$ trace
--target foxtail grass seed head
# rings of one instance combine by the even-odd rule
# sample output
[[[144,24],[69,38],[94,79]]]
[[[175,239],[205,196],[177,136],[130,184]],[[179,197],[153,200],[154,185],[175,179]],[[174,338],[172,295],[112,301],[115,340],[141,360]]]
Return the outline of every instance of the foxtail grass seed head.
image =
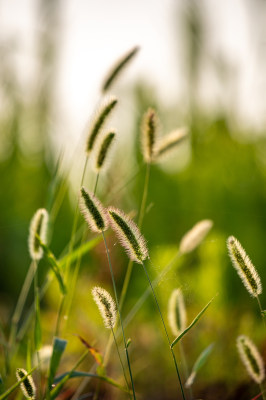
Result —
[[[135,47],[121,57],[113,66],[106,77],[103,84],[102,91],[105,92],[110,89],[110,88],[114,82],[120,74],[123,69],[128,65],[130,61],[135,55],[139,50],[139,46],[135,46]]]
[[[188,137],[188,129],[185,127],[176,130],[168,134],[157,141],[154,152],[154,161],[158,161],[165,156],[169,155],[182,141]]]
[[[104,167],[106,163],[107,158],[113,143],[116,135],[115,131],[110,131],[105,134],[104,134],[99,143],[95,152],[95,168],[97,172],[101,171]]]
[[[28,374],[26,370],[21,368],[17,368],[16,372],[16,376],[18,381],[24,378],[26,375],[27,377],[24,380],[24,381],[20,383],[20,386],[23,393],[26,398],[31,399],[35,399],[36,397],[36,388],[32,378],[29,374],[28,376],[27,375]]]
[[[180,252],[180,253],[185,254],[190,252],[194,250],[204,239],[212,227],[213,225],[213,221],[207,219],[199,222],[193,226],[193,228],[186,233],[181,240],[179,248]]]
[[[43,243],[46,244],[47,229],[48,225],[48,220],[49,218],[48,213],[46,209],[38,209],[31,220],[29,232],[29,237],[28,242],[30,255],[32,259],[32,260],[36,260],[36,261],[41,259],[43,255],[43,250],[39,243],[38,239],[36,238],[36,234],[38,235]]]
[[[135,223],[130,219],[126,216],[124,212],[118,209],[109,206],[108,210],[110,218],[110,223],[113,230],[117,236],[122,246],[125,248],[128,255],[131,260],[141,264],[149,255],[145,239],[141,234],[139,229]]]
[[[263,360],[257,348],[251,340],[245,335],[242,335],[237,337],[237,346],[240,357],[247,371],[250,376],[256,383],[261,384],[265,377],[265,369]]]
[[[158,131],[159,123],[158,117],[154,109],[150,108],[146,111],[146,112],[143,117],[141,131],[141,140],[143,155],[144,159],[146,163],[151,163],[153,160],[155,143],[156,143],[157,136]]]
[[[102,129],[107,119],[110,115],[112,111],[115,107],[118,101],[116,97],[112,96],[108,98],[107,98],[100,107],[99,110],[94,118],[92,123],[87,141],[87,147],[86,149],[88,155],[92,150],[95,144],[96,140]]]
[[[104,207],[101,203],[96,197],[96,196],[89,192],[83,187],[81,188],[80,205],[80,210],[89,226],[92,231],[95,232],[100,233],[108,228],[108,219],[106,211]]]
[[[92,292],[93,298],[97,305],[104,322],[105,327],[109,329],[111,329],[115,326],[117,318],[117,312],[115,303],[113,299],[109,293],[104,289],[100,287],[93,287]]]
[[[180,288],[173,290],[173,291],[170,297],[168,305],[168,319],[169,325],[174,336],[178,336],[186,327],[187,321],[187,316],[184,301],[182,290]]]
[[[241,279],[244,285],[252,297],[256,297],[262,293],[262,287],[260,278],[253,264],[238,240],[234,236],[230,236],[227,240],[227,245],[229,253],[232,263]]]

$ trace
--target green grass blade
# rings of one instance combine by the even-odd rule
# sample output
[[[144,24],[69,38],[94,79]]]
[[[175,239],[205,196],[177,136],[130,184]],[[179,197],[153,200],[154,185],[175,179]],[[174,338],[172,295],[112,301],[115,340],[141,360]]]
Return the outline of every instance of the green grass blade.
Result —
[[[57,261],[60,267],[63,267],[67,262],[72,263],[85,254],[91,250],[103,240],[101,234],[93,239],[83,244],[69,254],[66,255]]]
[[[50,362],[49,372],[48,379],[48,385],[49,391],[52,386],[54,379],[57,370],[62,356],[65,350],[68,341],[55,337],[53,343],[53,349],[52,356]]]
[[[42,340],[42,331],[41,324],[40,311],[40,307],[39,290],[37,290],[35,298],[35,316],[34,335],[35,349],[38,350],[40,349]]]
[[[89,352],[89,350],[86,350],[74,366],[62,379],[57,385],[57,386],[53,388],[49,394],[49,398],[52,400],[56,398],[61,391],[65,383],[69,380],[72,373],[82,362],[85,358]]]
[[[63,295],[66,294],[66,288],[61,275],[60,268],[57,262],[55,257],[48,247],[41,241],[39,236],[37,234],[36,236],[38,241],[44,252],[45,257],[48,262],[50,265],[58,281],[61,292]]]
[[[212,342],[207,348],[203,350],[197,359],[192,369],[192,371],[198,372],[200,368],[204,365],[211,352],[213,348],[214,344]]]
[[[75,371],[75,370],[70,373],[68,372],[63,374],[59,376],[54,380],[54,384],[56,384],[60,382],[66,375],[69,375],[69,379],[74,378],[85,377],[89,377],[98,379],[102,380],[123,391],[130,394],[133,393],[112,379],[108,377],[101,375],[84,372],[80,371]]]
[[[171,347],[172,348],[176,345],[187,332],[195,325],[207,309],[210,305],[216,296],[212,298],[207,304],[194,319],[190,325],[172,342]]]
[[[36,370],[37,366],[32,369],[32,370],[28,372],[28,374],[23,377],[23,378],[18,381],[12,386],[8,389],[1,395],[0,396],[0,400],[2,400],[7,399],[12,392],[21,384],[24,380]]]

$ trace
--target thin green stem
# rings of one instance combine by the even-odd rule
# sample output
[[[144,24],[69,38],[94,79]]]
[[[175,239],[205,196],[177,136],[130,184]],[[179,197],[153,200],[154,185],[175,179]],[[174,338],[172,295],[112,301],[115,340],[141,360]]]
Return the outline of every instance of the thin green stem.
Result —
[[[40,302],[39,298],[38,277],[38,264],[36,260],[33,260],[34,270],[34,287],[35,307],[35,324],[39,324],[39,316]],[[34,344],[37,357],[37,362],[38,378],[39,382],[40,398],[42,398],[42,380],[40,366],[40,364],[39,343],[37,343],[36,336],[36,327],[35,325],[34,331],[34,335],[35,335],[34,339]]]
[[[112,280],[114,293],[115,295],[115,299],[119,316],[122,332],[123,339],[126,353],[126,355],[128,366],[130,377],[133,395],[134,400],[136,400],[133,378],[131,368],[128,352],[125,336],[124,331],[122,319],[118,299],[115,281],[112,266],[108,247],[106,241],[105,236],[103,230],[102,233],[105,245],[107,256],[110,271]]]
[[[147,164],[146,167],[144,186],[141,203],[138,221],[138,225],[139,229],[141,229],[143,221],[146,205],[148,190],[150,175],[150,164]],[[130,260],[128,264],[127,270],[122,289],[120,299],[120,308],[122,309],[128,288],[132,272],[133,266],[133,262]]]
[[[264,316],[263,317],[263,312],[260,300],[257,294],[256,298],[258,303],[261,316],[263,321],[264,327],[266,327]]]
[[[69,246],[68,252],[68,256],[72,253],[74,246],[78,220],[79,215],[78,210],[78,199],[76,205],[76,206],[74,214],[74,218],[72,228]],[[56,332],[58,336],[59,334],[61,321],[65,305],[66,298],[65,294],[63,297],[62,295],[61,301],[59,307],[56,326]],[[71,282],[72,280],[72,276],[70,277],[70,263],[69,257],[68,258],[65,269],[66,271],[66,279],[67,285],[69,288],[70,279],[71,277]],[[88,162],[88,155],[86,155],[86,157],[83,169],[80,186],[82,186],[84,181],[85,176]],[[69,294],[70,301],[66,310],[65,317],[66,321],[68,320],[68,316],[73,296],[73,292]],[[72,287],[74,291],[73,284],[72,286]]]
[[[93,194],[95,195],[96,193],[98,183],[99,179],[100,172],[98,172],[96,178],[96,180]]]
[[[12,318],[11,327],[9,338],[9,345],[11,350],[16,339],[18,324],[21,317],[22,312],[28,295],[34,275],[35,270],[34,269],[34,264],[32,261],[29,268],[25,279],[18,299],[14,313]]]
[[[148,272],[145,266],[144,262],[142,262],[143,267],[149,283],[151,288],[156,305],[159,312],[160,316],[163,326],[167,339],[170,349],[174,362],[181,390],[183,399],[186,400],[185,396],[181,379],[177,363],[175,355],[173,349],[171,348],[171,344],[167,330],[161,311],[157,298],[157,297],[154,291],[151,280],[150,280]]]
[[[121,357],[117,341],[115,335],[113,328],[111,328],[112,333],[113,337],[117,352],[120,362],[123,372],[124,377],[126,384],[127,387],[129,392],[130,392],[129,386],[126,375],[123,363]],[[131,397],[129,393],[129,397],[131,400]]]
[[[181,363],[183,367],[184,375],[186,380],[186,382],[189,376],[187,361],[186,356],[183,345],[182,341],[180,341],[179,344],[179,348],[181,360]],[[190,385],[188,389],[190,398],[192,400],[194,396],[193,395],[192,385],[191,387]]]

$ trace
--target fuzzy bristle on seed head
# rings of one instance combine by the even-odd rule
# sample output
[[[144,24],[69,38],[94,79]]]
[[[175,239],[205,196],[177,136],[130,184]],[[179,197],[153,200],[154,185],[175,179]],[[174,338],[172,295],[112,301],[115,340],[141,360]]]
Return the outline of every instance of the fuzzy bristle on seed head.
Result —
[[[264,380],[265,376],[265,369],[263,360],[257,348],[251,340],[245,335],[242,335],[237,337],[237,346],[240,357],[248,373],[253,380],[259,384]]]
[[[128,255],[131,260],[141,264],[149,255],[145,239],[141,234],[139,229],[135,223],[130,219],[126,216],[124,212],[118,209],[109,206],[108,210],[110,222],[112,228],[116,234],[121,244],[126,250]]]
[[[108,219],[106,211],[104,207],[98,199],[93,194],[88,191],[83,187],[81,188],[80,205],[80,210],[89,226],[92,231],[95,232],[100,233],[108,228]]]
[[[87,141],[87,144],[86,149],[88,155],[92,150],[95,144],[96,140],[100,133],[107,119],[110,115],[116,105],[118,101],[116,97],[112,96],[108,98],[107,98],[100,107],[98,112],[96,114],[91,125]]]
[[[181,240],[179,248],[180,252],[180,253],[185,254],[190,252],[194,250],[204,239],[212,227],[214,223],[210,220],[205,219],[199,222],[193,226],[191,230],[190,230],[185,234]]]
[[[121,57],[114,65],[109,72],[103,83],[102,91],[105,92],[110,88],[113,83],[117,78],[121,72],[135,55],[139,50],[139,46],[135,46],[135,47]]]
[[[96,172],[97,172],[101,171],[104,167],[105,166],[108,155],[114,141],[116,134],[114,130],[110,131],[109,131],[102,136],[101,140],[99,140],[99,143],[95,152],[95,166]]]
[[[174,336],[178,336],[186,327],[187,322],[187,318],[185,306],[184,301],[183,294],[180,288],[173,290],[173,291],[170,297],[168,305],[168,322]]]
[[[142,120],[141,133],[141,140],[143,155],[144,159],[146,163],[151,163],[153,160],[154,153],[154,149],[157,137],[159,126],[159,122],[158,117],[154,109],[150,108],[149,108],[144,115]]]
[[[29,399],[35,399],[36,397],[36,390],[35,385],[31,376],[29,375],[27,376],[27,373],[28,374],[26,370],[21,368],[17,368],[16,372],[16,376],[18,380],[18,381],[22,379],[26,376],[28,377],[26,377],[23,382],[20,383],[20,387],[25,397]]]
[[[188,137],[188,128],[184,127],[171,132],[157,141],[154,151],[154,161],[158,161],[164,157],[169,155],[181,142]]]
[[[49,218],[48,213],[46,209],[38,209],[34,215],[31,221],[30,225],[28,242],[30,255],[32,259],[32,260],[36,260],[36,261],[41,259],[43,255],[43,250],[39,243],[38,238],[37,240],[36,234],[38,235],[43,243],[46,244],[46,240],[48,221]]]
[[[104,289],[100,287],[93,287],[92,292],[93,298],[97,305],[104,322],[105,327],[109,329],[115,328],[114,327],[116,323],[117,315],[117,313],[116,306],[114,301],[110,294]]]
[[[238,240],[234,236],[230,236],[227,240],[227,245],[229,253],[232,263],[241,279],[244,285],[252,297],[256,297],[262,293],[262,287],[260,278],[253,264]]]

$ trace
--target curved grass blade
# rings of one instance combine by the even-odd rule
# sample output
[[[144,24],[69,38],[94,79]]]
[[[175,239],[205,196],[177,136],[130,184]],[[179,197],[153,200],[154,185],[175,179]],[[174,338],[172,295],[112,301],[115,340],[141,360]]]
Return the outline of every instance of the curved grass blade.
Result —
[[[214,345],[214,343],[213,343],[203,350],[197,359],[194,365],[193,366],[190,376],[189,376],[185,385],[186,387],[190,387],[193,383],[196,376],[196,375],[202,366],[204,365],[212,350]]]
[[[87,377],[100,379],[121,390],[127,393],[128,393],[132,394],[133,393],[118,383],[109,377],[96,374],[79,371],[75,371],[75,370],[71,372],[67,372],[59,376],[54,380],[54,384],[56,384],[60,382],[65,376],[69,375],[69,378],[67,379],[82,377]]]
[[[52,386],[56,372],[60,363],[61,358],[65,350],[68,341],[55,337],[53,343],[53,349],[52,356],[50,361],[50,365],[48,379],[48,385],[49,391]]]
[[[85,254],[91,250],[103,240],[102,235],[99,235],[93,239],[81,245],[70,253],[64,256],[58,260],[58,263],[59,267],[63,267],[67,262],[72,263]]]
[[[48,397],[52,400],[56,398],[61,391],[64,385],[69,379],[73,371],[80,365],[87,355],[89,351],[90,350],[86,350],[74,366],[62,379],[50,392]]]
[[[200,312],[194,319],[190,325],[172,342],[171,347],[172,348],[176,345],[187,332],[195,325],[207,309],[210,305],[216,296],[214,296]]]
[[[49,263],[58,281],[61,292],[63,295],[66,294],[66,288],[61,275],[60,269],[55,257],[48,247],[43,243],[38,235],[36,235],[36,237],[38,241],[44,252],[46,259]]]

